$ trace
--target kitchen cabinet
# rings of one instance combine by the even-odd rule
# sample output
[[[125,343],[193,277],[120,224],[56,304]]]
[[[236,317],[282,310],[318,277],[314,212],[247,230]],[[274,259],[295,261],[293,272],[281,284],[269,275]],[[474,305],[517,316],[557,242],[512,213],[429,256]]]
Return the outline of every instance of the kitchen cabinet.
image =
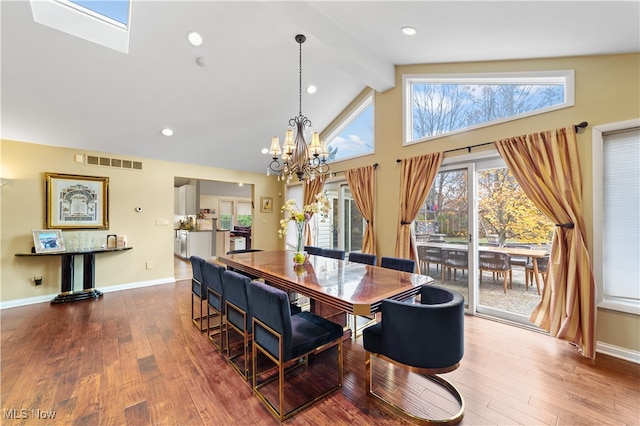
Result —
[[[196,231],[178,230],[176,233],[176,238],[174,242],[174,253],[179,256],[185,259],[189,259],[192,256],[197,256],[208,260],[213,254],[213,231]]]
[[[199,202],[197,194],[197,185],[188,184],[177,188],[177,200],[174,204],[174,208],[177,209],[175,213],[178,215],[197,215],[199,210],[198,206]]]

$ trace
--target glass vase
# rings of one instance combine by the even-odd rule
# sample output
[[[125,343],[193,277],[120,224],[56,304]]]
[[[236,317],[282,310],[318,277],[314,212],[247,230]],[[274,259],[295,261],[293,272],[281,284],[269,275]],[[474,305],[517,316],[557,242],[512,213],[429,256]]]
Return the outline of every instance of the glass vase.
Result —
[[[294,254],[294,262],[299,265],[305,263],[307,259],[307,254],[304,250],[304,245],[303,241],[304,233],[304,228],[305,222],[296,222],[297,240],[296,250]]]

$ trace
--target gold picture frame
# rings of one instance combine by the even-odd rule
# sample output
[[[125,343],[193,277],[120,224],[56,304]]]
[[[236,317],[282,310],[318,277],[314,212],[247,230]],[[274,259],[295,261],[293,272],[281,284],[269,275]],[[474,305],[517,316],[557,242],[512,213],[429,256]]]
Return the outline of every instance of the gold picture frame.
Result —
[[[103,177],[51,173],[44,173],[45,187],[45,229],[109,229],[109,177]]]
[[[32,230],[35,252],[38,253],[45,253],[62,252],[66,251],[63,238],[62,231],[59,229],[47,229],[43,230]]]
[[[264,213],[272,213],[273,211],[273,197],[261,196],[260,199],[260,211]]]

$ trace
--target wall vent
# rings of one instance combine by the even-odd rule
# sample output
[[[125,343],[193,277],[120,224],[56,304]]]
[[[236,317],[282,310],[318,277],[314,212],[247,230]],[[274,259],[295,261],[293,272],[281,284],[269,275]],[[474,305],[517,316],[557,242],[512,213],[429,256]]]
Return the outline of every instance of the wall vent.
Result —
[[[142,162],[123,159],[103,157],[91,155],[85,155],[86,163],[88,165],[108,167],[123,169],[134,170],[142,170]]]

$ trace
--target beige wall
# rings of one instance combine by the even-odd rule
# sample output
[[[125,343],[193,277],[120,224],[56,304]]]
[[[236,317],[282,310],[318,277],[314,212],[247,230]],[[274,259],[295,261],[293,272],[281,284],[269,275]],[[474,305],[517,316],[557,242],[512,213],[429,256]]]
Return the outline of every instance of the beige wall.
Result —
[[[508,137],[561,127],[587,121],[590,126],[579,133],[580,157],[583,173],[583,193],[585,205],[584,213],[591,242],[593,221],[591,155],[591,130],[593,126],[640,117],[640,54],[509,61],[402,66],[397,67],[396,88],[375,95],[375,154],[334,164],[331,169],[337,171],[360,166],[378,163],[376,212],[378,256],[390,256],[394,255],[398,218],[400,165],[396,163],[396,159],[403,158],[493,141]],[[546,70],[575,70],[575,106],[533,117],[513,121],[405,147],[402,144],[402,74],[413,74],[511,72]],[[597,339],[602,342],[640,352],[640,317],[600,309],[598,313]]]
[[[277,209],[281,200],[277,195],[283,190],[276,180],[263,174],[247,173],[139,158],[143,163],[143,171],[130,171],[105,167],[91,166],[74,162],[75,155],[88,153],[82,150],[62,148],[4,140],[1,143],[2,177],[10,181],[1,187],[1,267],[0,301],[5,304],[10,301],[46,296],[60,292],[60,259],[56,257],[14,257],[15,253],[28,252],[33,244],[31,230],[42,228],[44,219],[44,195],[43,172],[49,172],[109,177],[110,193],[110,229],[106,231],[89,231],[97,239],[106,239],[107,234],[127,234],[128,244],[134,248],[128,252],[100,254],[96,256],[96,287],[105,287],[132,284],[149,284],[173,281],[173,256],[174,176],[221,181],[240,182],[254,185],[255,198],[265,195],[273,196]],[[255,233],[254,246],[269,249],[281,248],[282,242],[276,237],[280,218],[277,213],[261,213],[258,208],[254,210]],[[43,276],[43,285],[36,287],[32,281],[33,276]],[[168,221],[169,226],[155,226],[158,219]],[[146,269],[147,262],[153,262],[153,269]],[[144,208],[141,213],[134,212],[137,206]],[[113,154],[111,157],[133,159]]]
[[[598,125],[640,117],[640,54],[494,62],[397,66],[396,88],[375,95],[375,132],[376,154],[331,165],[334,171],[377,163],[378,200],[376,210],[379,255],[394,255],[397,228],[400,166],[394,160],[431,152],[467,146],[499,139],[588,121],[590,126],[578,136],[584,179],[585,216],[591,240],[592,218],[591,127]],[[86,166],[73,162],[73,156],[84,151],[2,141],[2,177],[11,179],[10,183],[2,187],[1,213],[2,265],[1,302],[57,293],[59,289],[59,265],[56,260],[15,258],[14,253],[28,250],[32,246],[30,230],[42,227],[44,205],[42,175],[45,171],[105,176],[111,179],[111,232],[127,234],[133,250],[126,253],[98,255],[96,275],[101,285],[114,285],[167,279],[173,277],[173,235],[170,228],[155,226],[155,219],[171,219],[173,215],[173,176],[179,176],[254,184],[254,201],[262,195],[274,196],[276,213],[283,201],[278,195],[282,190],[274,177],[144,159],[144,172],[129,172]],[[576,106],[534,117],[518,120],[406,147],[402,147],[402,74],[496,72],[546,70],[575,69],[576,89]],[[640,352],[640,317],[632,315],[598,310],[597,339],[602,342]],[[275,237],[280,215],[259,213],[259,208],[254,210],[255,246],[268,249],[281,247],[282,242]],[[28,279],[34,275],[45,275],[45,284],[37,289]],[[145,270],[145,262],[154,261],[155,269]],[[144,207],[144,214],[134,213],[134,206]]]

